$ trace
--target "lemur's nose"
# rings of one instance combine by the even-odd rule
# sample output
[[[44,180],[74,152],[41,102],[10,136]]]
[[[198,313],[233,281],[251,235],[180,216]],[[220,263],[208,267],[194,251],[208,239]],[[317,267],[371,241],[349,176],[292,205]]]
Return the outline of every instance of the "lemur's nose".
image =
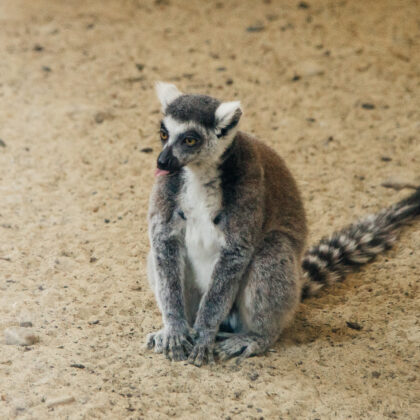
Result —
[[[172,172],[180,169],[180,164],[178,159],[173,155],[171,147],[166,147],[160,154],[157,161],[157,167],[162,170],[166,170]]]

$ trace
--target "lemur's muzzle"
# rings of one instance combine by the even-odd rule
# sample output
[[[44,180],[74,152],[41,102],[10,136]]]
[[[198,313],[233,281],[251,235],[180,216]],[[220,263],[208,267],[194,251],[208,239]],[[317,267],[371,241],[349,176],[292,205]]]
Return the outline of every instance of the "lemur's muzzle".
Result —
[[[170,147],[166,147],[160,154],[157,161],[157,167],[161,172],[157,173],[157,175],[162,175],[166,173],[166,171],[170,172],[174,172],[180,169],[182,167],[181,166],[178,159],[173,155],[172,148]]]

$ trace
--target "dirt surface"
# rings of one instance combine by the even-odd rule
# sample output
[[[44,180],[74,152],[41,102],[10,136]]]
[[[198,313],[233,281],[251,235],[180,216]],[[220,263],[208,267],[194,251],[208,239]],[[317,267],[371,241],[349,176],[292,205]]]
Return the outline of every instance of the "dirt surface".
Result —
[[[107,418],[112,419],[213,418],[238,419],[419,418],[419,284],[420,224],[405,229],[396,247],[367,268],[316,298],[303,303],[295,321],[267,356],[250,359],[238,367],[234,362],[219,364],[213,369],[174,364],[142,347],[146,334],[160,327],[161,319],[146,279],[145,261],[149,246],[147,236],[147,206],[159,144],[157,136],[159,106],[152,87],[156,80],[173,81],[184,91],[210,94],[225,100],[241,99],[245,112],[241,127],[269,143],[285,158],[302,188],[311,229],[311,242],[358,217],[404,197],[410,191],[385,188],[380,183],[395,176],[411,183],[420,181],[420,3],[416,1],[244,1],[92,1],[1,0],[0,5],[0,401],[0,418],[50,419]],[[2,331],[22,323],[35,341],[31,346],[7,345]],[[362,329],[349,328],[347,321],[357,323]]]

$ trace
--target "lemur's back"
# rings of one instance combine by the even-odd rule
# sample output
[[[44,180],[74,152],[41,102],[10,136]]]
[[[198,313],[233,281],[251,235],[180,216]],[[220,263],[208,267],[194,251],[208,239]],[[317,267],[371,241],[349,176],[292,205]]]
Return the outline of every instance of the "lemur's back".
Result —
[[[300,193],[294,179],[282,158],[270,147],[246,133],[239,131],[236,136],[233,146],[232,154],[236,154],[236,160],[233,156],[232,161],[237,160],[236,164],[255,176],[261,177],[261,192],[264,196],[264,223],[262,231],[263,236],[268,232],[275,230],[285,233],[295,242],[299,252],[303,252],[307,231],[305,213]],[[231,171],[234,164],[228,162],[224,165],[226,171]]]

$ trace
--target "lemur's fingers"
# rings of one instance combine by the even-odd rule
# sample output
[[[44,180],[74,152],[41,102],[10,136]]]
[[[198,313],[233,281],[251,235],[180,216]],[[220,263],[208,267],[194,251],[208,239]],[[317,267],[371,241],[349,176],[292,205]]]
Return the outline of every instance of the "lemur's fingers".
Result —
[[[174,346],[174,337],[171,335],[166,335],[165,333],[164,341],[164,345],[163,347],[166,358],[171,359],[171,351]]]
[[[220,361],[225,361],[229,359],[231,357],[229,353],[218,348],[216,354],[217,352],[218,357]]]
[[[190,353],[193,348],[193,344],[186,338],[184,336],[181,343],[184,348],[188,354],[189,353]]]
[[[154,338],[155,349],[155,353],[163,353],[163,339],[161,334],[156,334]]]
[[[191,352],[188,358],[188,363],[193,364],[198,351],[195,347],[194,347]]]
[[[215,365],[214,354],[214,353],[212,348],[208,348],[207,353],[208,351],[207,359],[208,357],[208,363],[211,365]]]
[[[153,349],[154,345],[155,347],[155,343],[154,336],[155,338],[155,333],[151,333],[147,335],[146,340],[146,345],[149,350]]]
[[[201,367],[203,363],[205,355],[205,350],[204,348],[200,348],[194,362],[194,365],[198,367]]]
[[[238,356],[235,362],[236,362],[236,365],[240,365],[245,359],[250,357],[254,354],[252,348],[249,346]]]
[[[196,365],[194,366],[201,367],[203,364],[206,360],[208,364],[213,365],[215,364],[213,346],[205,345],[196,345],[192,350],[188,359],[188,363]]]
[[[172,336],[166,336],[164,340],[164,352],[165,356],[169,359],[171,358],[171,351],[174,346],[174,337]]]
[[[201,366],[203,362],[204,354],[204,348],[205,347],[196,345],[192,350],[192,351],[188,359],[189,364],[193,364],[198,367],[202,367]]]
[[[186,360],[186,356],[184,352],[183,348],[181,344],[180,339],[177,335],[175,338],[174,336],[173,343],[171,349],[171,357],[173,361],[179,361]]]

